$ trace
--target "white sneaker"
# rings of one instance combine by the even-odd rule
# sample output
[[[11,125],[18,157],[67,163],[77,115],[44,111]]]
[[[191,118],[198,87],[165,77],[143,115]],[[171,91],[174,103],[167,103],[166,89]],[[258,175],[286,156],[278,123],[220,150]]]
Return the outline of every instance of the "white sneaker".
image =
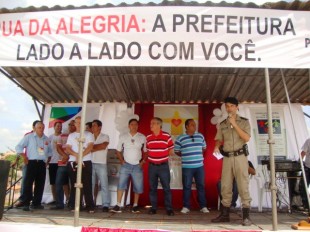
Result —
[[[180,212],[184,214],[186,214],[190,212],[191,211],[187,208],[185,207],[184,206]]]
[[[205,207],[203,207],[200,211],[200,212],[205,213],[209,213],[209,210]]]

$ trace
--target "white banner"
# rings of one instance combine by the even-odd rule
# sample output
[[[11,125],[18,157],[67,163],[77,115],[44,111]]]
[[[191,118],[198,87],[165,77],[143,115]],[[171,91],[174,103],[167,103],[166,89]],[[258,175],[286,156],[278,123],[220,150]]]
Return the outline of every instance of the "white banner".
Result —
[[[281,68],[310,68],[310,21],[309,12],[261,9],[212,7],[180,7],[160,6],[158,7],[120,7],[74,10],[37,12],[9,14],[1,14],[0,25],[0,66],[145,66],[175,66],[208,67],[258,67]]]

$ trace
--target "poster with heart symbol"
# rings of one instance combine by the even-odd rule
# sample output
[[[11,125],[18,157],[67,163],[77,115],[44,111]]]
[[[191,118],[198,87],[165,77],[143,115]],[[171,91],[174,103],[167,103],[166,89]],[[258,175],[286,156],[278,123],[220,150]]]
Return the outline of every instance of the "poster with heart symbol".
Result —
[[[178,136],[185,133],[185,128],[184,124],[186,120],[191,118],[195,120],[197,128],[198,128],[198,105],[154,105],[154,116],[163,119],[163,126],[162,130],[167,132],[171,134],[173,140],[175,140]],[[169,157],[169,163],[171,179],[170,184],[171,189],[182,189],[182,173],[181,158],[175,155]],[[195,185],[193,182],[192,188],[195,189]],[[161,186],[159,182],[159,189]]]

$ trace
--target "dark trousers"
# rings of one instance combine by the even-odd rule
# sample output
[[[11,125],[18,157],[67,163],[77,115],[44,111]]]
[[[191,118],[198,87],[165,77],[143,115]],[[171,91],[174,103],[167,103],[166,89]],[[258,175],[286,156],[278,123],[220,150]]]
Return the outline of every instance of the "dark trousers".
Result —
[[[25,201],[25,190],[24,185],[25,187],[26,174],[27,170],[27,166],[25,163],[22,168],[22,178],[21,183],[20,196],[18,200],[19,200],[19,201],[24,203]]]
[[[83,161],[82,176],[82,180],[83,187],[81,192],[81,196],[84,195],[85,203],[86,203],[86,207],[88,210],[92,210],[95,208],[93,199],[92,188],[92,165],[91,161]],[[67,166],[69,175],[71,192],[70,193],[69,207],[74,209],[75,201],[75,196],[76,190],[74,186],[76,182],[77,178],[77,168],[75,167],[76,163],[74,162],[69,162]]]
[[[29,160],[27,167],[26,174],[25,184],[24,188],[25,198],[25,202],[24,202],[26,206],[29,206],[32,199],[32,204],[33,206],[37,206],[41,205],[42,198],[44,190],[45,181],[46,175],[46,166],[44,161],[42,160]],[[34,188],[34,194],[33,191],[33,184],[35,185]]]
[[[170,188],[170,172],[168,162],[158,166],[150,164],[149,163],[149,168],[148,172],[149,176],[149,182],[150,190],[149,195],[151,204],[153,209],[157,209],[157,197],[158,179],[159,179],[164,191],[165,206],[166,210],[172,210],[172,196]]]
[[[305,208],[309,208],[309,206],[307,198],[307,194],[306,190],[304,186],[304,182],[302,178],[299,184],[299,188],[302,200],[303,205]],[[310,181],[310,168],[304,166],[305,174],[307,183],[307,187],[309,187]]]

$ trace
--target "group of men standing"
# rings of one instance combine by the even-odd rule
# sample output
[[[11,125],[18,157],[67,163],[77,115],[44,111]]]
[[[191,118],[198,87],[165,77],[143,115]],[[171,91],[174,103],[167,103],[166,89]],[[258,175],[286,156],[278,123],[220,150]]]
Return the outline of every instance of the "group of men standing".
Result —
[[[150,123],[151,135],[145,136],[138,132],[138,119],[130,119],[128,123],[129,132],[120,136],[116,153],[121,165],[119,172],[119,180],[117,194],[117,203],[110,211],[118,213],[122,212],[122,200],[125,189],[127,190],[129,178],[133,181],[134,201],[132,209],[133,214],[139,212],[138,204],[139,196],[143,191],[143,166],[148,160],[149,196],[151,205],[148,214],[156,214],[158,205],[157,196],[158,181],[162,184],[166,214],[173,217],[172,196],[170,186],[170,170],[168,160],[169,156],[175,154],[181,156],[182,166],[183,200],[183,206],[181,213],[190,213],[190,199],[192,186],[194,178],[197,191],[198,202],[202,213],[208,213],[205,190],[204,153],[206,148],[206,143],[202,134],[196,132],[196,124],[194,119],[187,119],[185,123],[186,133],[178,137],[174,143],[170,134],[162,130],[163,121],[155,116]],[[43,134],[44,126],[42,122],[36,122],[33,133],[26,135],[16,147],[17,153],[22,156],[27,167],[25,186],[25,193],[24,210],[29,210],[30,201],[34,209],[43,209],[41,203],[44,186],[46,166],[49,166],[50,172],[56,174],[55,180],[51,179],[52,191],[56,201],[55,209],[64,209],[64,188],[67,198],[69,194],[65,187],[69,181],[65,181],[67,173],[70,180],[70,198],[67,206],[73,210],[75,202],[75,186],[77,171],[79,144],[81,125],[81,117],[76,117],[74,121],[70,122],[70,127],[74,122],[74,129],[70,130],[70,135],[61,135],[61,122],[55,122],[55,134],[49,138]],[[225,98],[225,104],[229,117],[221,123],[216,136],[215,152],[219,151],[220,145],[224,145],[222,153],[224,157],[222,175],[222,187],[221,191],[223,208],[220,215],[212,222],[224,222],[229,221],[229,211],[232,195],[232,184],[235,177],[242,203],[243,217],[243,225],[249,225],[249,209],[251,200],[248,188],[248,162],[244,145],[250,138],[250,126],[248,120],[237,115],[238,101],[234,98]],[[82,170],[83,195],[87,211],[92,214],[95,209],[94,196],[95,184],[99,179],[101,190],[103,212],[109,212],[110,198],[108,186],[107,159],[107,150],[109,142],[109,136],[101,133],[102,125],[100,120],[95,120],[91,123],[92,133],[85,130],[83,143]],[[32,195],[32,183],[35,182],[34,194]],[[27,148],[27,153],[22,152]]]

